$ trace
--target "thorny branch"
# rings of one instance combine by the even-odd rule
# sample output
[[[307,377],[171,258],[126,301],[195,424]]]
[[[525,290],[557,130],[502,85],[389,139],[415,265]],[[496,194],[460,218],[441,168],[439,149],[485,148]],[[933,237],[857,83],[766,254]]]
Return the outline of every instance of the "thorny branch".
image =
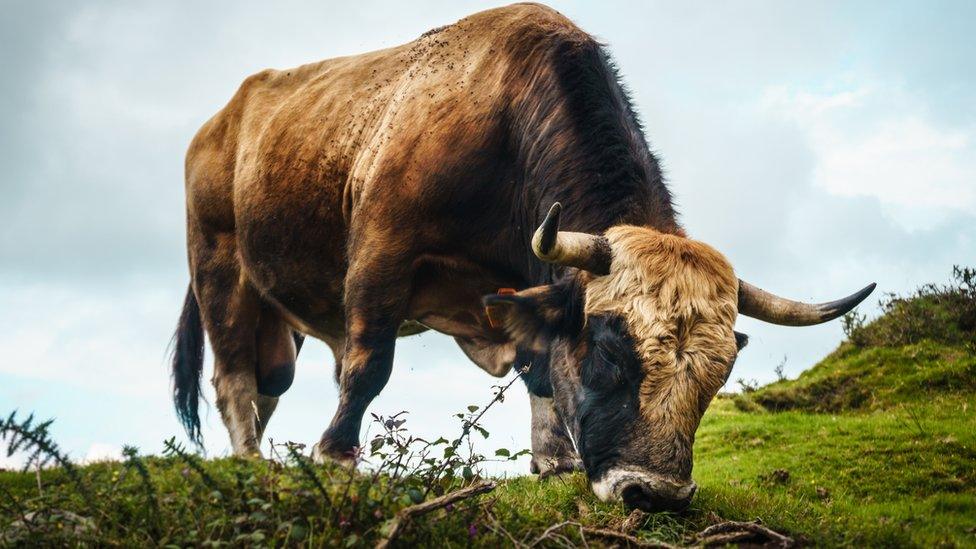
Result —
[[[492,481],[481,481],[469,486],[421,503],[407,507],[399,511],[393,519],[389,522],[387,535],[376,545],[376,549],[385,549],[396,538],[407,524],[415,518],[465,499],[472,497],[494,490],[498,484]]]
[[[456,451],[464,439],[470,436],[471,427],[478,425],[480,420],[490,408],[491,409],[496,403],[504,401],[504,396],[506,392],[521,376],[526,371],[532,366],[530,364],[522,368],[514,367],[516,374],[505,386],[501,387],[490,402],[473,418],[464,422],[461,436],[454,441],[451,446],[452,451]],[[446,460],[434,471],[433,478],[438,478],[444,471],[450,462]],[[425,498],[429,494],[434,484],[430,483],[427,487],[424,493]]]

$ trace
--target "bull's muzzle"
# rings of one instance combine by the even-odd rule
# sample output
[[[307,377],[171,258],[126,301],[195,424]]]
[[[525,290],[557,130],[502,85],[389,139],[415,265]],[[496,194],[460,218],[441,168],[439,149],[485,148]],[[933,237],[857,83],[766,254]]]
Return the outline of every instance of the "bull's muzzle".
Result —
[[[697,487],[693,481],[679,481],[663,476],[633,469],[611,469],[600,478],[591,482],[595,494],[603,501],[622,501],[629,508],[642,510],[648,512],[673,511],[682,511],[690,504]]]

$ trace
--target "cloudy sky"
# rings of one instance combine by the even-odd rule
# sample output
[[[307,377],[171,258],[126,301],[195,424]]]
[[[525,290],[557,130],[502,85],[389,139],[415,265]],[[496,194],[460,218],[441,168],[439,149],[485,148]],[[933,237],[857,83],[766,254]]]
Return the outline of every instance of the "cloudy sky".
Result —
[[[267,67],[283,67],[405,43],[427,30],[494,4],[483,2],[221,2],[202,9],[197,2],[35,2],[6,0],[0,24],[0,321],[0,414],[13,408],[57,418],[53,434],[76,459],[114,454],[124,442],[157,452],[164,438],[182,434],[171,407],[166,350],[188,280],[184,246],[182,155],[195,130],[230,98],[243,77]],[[553,5],[610,46],[646,127],[649,141],[662,160],[689,233],[718,247],[732,260],[741,277],[788,296],[814,300],[833,299],[877,280],[880,291],[906,291],[923,282],[947,280],[952,265],[976,262],[976,3],[972,2],[558,2]],[[393,379],[371,410],[381,413],[411,410],[409,425],[423,435],[455,433],[453,414],[468,405],[488,402],[494,380],[469,363],[445,336],[425,335],[399,342]],[[843,336],[839,322],[807,329],[773,327],[742,318],[738,328],[753,337],[731,377],[768,381],[783,358],[787,374],[794,377],[836,346]],[[330,419],[336,403],[331,360],[322,343],[312,342],[302,351],[295,385],[283,399],[268,431],[275,440],[315,441]],[[492,436],[481,449],[529,446],[529,412],[524,390],[519,387],[486,420]],[[206,445],[212,456],[228,452],[227,438],[215,409],[204,415]],[[874,298],[860,310],[873,314]]]

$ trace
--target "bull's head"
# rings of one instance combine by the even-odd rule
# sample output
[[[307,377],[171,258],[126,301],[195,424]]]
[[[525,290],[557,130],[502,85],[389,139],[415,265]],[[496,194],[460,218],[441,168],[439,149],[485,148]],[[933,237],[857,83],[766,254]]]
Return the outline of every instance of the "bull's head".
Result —
[[[746,337],[732,330],[738,313],[778,324],[800,326],[825,322],[848,312],[873,290],[873,284],[846,299],[819,305],[804,304],[775,296],[737,279],[730,264],[721,254],[703,243],[642,227],[616,226],[599,236],[558,230],[560,207],[557,202],[535,234],[532,250],[544,261],[578,269],[575,275],[552,285],[530,288],[512,295],[486,296],[485,301],[499,316],[508,334],[522,347],[549,354],[554,403],[574,439],[595,492],[603,500],[622,499],[627,505],[647,510],[681,510],[689,504],[696,487],[691,478],[693,441],[702,415],[727,378]]]

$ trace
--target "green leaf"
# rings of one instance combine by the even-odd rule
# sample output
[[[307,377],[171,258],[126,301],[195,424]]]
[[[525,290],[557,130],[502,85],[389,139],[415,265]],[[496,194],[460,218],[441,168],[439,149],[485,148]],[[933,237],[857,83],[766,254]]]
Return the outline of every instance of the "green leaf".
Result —
[[[304,525],[300,524],[293,524],[289,532],[289,538],[293,540],[300,540],[304,539],[307,535],[308,531]]]
[[[469,466],[465,466],[462,471],[462,477],[467,481],[469,481],[473,479],[474,475],[472,470]]]
[[[511,454],[509,450],[504,448],[501,448],[496,450],[495,455],[498,456],[509,457],[512,455]]]
[[[467,408],[469,412],[473,413],[477,411],[479,408],[479,406],[473,405],[469,405]]]
[[[472,425],[472,427],[480,433],[485,439],[489,438],[489,432],[485,429],[478,425]]]
[[[372,454],[376,453],[383,447],[385,440],[381,437],[376,437],[371,442],[370,449]]]
[[[424,499],[423,493],[419,489],[415,488],[410,488],[407,492],[410,499],[414,504],[420,504]]]

